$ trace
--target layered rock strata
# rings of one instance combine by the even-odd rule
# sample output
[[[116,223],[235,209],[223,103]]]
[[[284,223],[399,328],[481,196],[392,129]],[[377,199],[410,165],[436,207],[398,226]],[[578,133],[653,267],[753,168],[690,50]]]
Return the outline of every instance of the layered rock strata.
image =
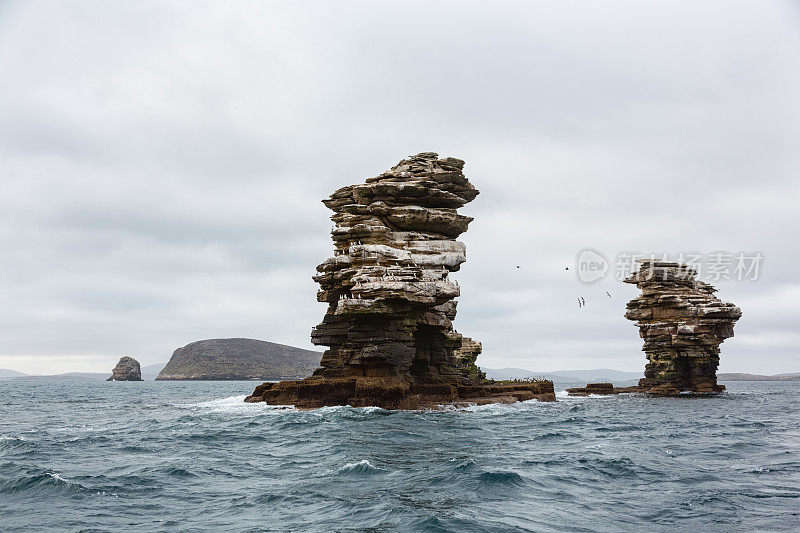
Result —
[[[643,350],[648,361],[638,387],[615,387],[609,383],[591,383],[585,387],[566,390],[572,396],[586,396],[590,394],[618,394],[628,392],[643,392],[656,395],[672,395],[687,392],[697,394],[711,394],[724,391],[726,386],[717,384],[717,369],[719,365],[720,345],[725,339],[733,336],[733,326],[742,315],[742,311],[732,303],[724,302],[715,296],[716,288],[696,279],[697,271],[682,264],[664,261],[640,260],[640,268],[624,281],[636,285],[643,293],[628,303],[625,318],[635,321],[644,342]]]
[[[687,392],[702,394],[721,392],[726,388],[717,384],[716,371],[719,365],[720,345],[726,338],[732,337],[734,324],[743,315],[740,309],[731,303],[723,302],[714,295],[716,289],[709,284],[696,280],[697,271],[679,263],[648,260],[639,260],[640,268],[624,281],[641,289],[641,295],[627,304],[626,318],[636,322],[644,342],[643,349],[648,360],[644,377],[636,388],[628,387],[622,392],[630,392],[634,389],[652,394],[669,395]],[[575,389],[575,395],[586,390],[588,389]]]
[[[456,238],[465,231],[473,218],[459,214],[457,209],[471,201],[480,193],[462,173],[464,162],[453,158],[440,158],[434,153],[422,153],[403,160],[392,169],[361,184],[340,188],[322,203],[332,210],[334,255],[317,267],[318,300],[329,305],[323,321],[311,332],[312,343],[328,347],[313,377],[297,382],[267,383],[257,388],[247,400],[310,407],[326,405],[375,405],[391,408],[414,408],[436,403],[508,401],[537,398],[555,400],[551,382],[504,385],[487,383],[475,362],[482,345],[454,331],[453,324],[456,314],[456,298],[460,293],[459,284],[448,277],[466,261],[466,248]]]
[[[733,326],[742,314],[741,309],[731,303],[723,302],[714,295],[716,289],[709,284],[695,279],[698,272],[687,266],[674,262],[639,260],[640,268],[624,282],[634,284],[642,291],[641,295],[628,303],[625,317],[636,322],[644,342],[643,349],[648,361],[638,386],[617,388],[609,384],[590,384],[583,388],[567,389],[571,395],[614,394],[629,392],[643,392],[656,395],[673,395],[685,392],[697,394],[711,394],[724,391],[725,387],[717,383],[716,373],[719,363],[721,342],[734,335]]]
[[[697,271],[678,263],[640,260],[640,269],[624,281],[636,285],[642,292],[640,296],[627,304],[626,318],[636,322],[644,342],[643,350],[648,360],[645,370],[645,376],[639,383],[640,387],[653,394],[673,394],[685,391],[696,393],[723,392],[724,386],[717,384],[716,372],[719,364],[721,342],[734,335],[733,326],[742,314],[741,309],[731,303],[723,302],[714,295],[716,289],[708,283],[696,280]]]
[[[123,356],[112,371],[112,375],[105,381],[142,381],[140,363],[134,358],[127,356]]]

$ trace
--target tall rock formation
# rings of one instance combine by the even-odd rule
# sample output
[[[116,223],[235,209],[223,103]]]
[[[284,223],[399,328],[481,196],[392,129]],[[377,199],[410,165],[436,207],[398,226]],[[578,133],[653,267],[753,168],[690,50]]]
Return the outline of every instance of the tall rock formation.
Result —
[[[552,384],[532,384],[525,389],[503,390],[477,386],[483,376],[474,362],[482,347],[453,330],[459,285],[448,277],[467,259],[464,244],[455,240],[473,219],[456,212],[479,194],[462,172],[464,161],[452,158],[439,159],[436,153],[422,153],[403,160],[392,169],[361,184],[340,188],[322,203],[332,210],[334,254],[317,267],[318,300],[329,306],[322,322],[311,332],[312,343],[329,347],[324,353],[318,370],[306,381],[261,385],[248,400],[295,404],[302,407],[343,404],[412,407],[431,402],[504,395],[505,399],[527,399],[552,393]]]
[[[142,381],[140,363],[134,358],[127,356],[123,356],[112,371],[112,376],[105,381]]]
[[[637,322],[648,362],[645,369],[645,378],[638,383],[642,389],[654,394],[673,394],[683,391],[702,393],[721,392],[725,387],[717,384],[716,371],[719,365],[720,345],[726,338],[732,337],[734,323],[741,317],[742,311],[733,304],[721,301],[714,294],[717,290],[709,284],[696,280],[697,271],[679,263],[640,260],[641,268],[624,281],[636,285],[642,292],[640,296],[627,304],[626,318]]]

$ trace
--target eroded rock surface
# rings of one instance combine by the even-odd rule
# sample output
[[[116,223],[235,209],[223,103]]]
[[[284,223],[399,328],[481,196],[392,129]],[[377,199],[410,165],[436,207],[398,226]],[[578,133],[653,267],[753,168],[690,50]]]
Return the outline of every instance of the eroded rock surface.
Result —
[[[123,356],[112,371],[112,376],[105,381],[142,381],[140,363],[134,358],[127,356]]]
[[[332,211],[334,255],[317,267],[318,300],[329,305],[324,319],[311,333],[313,344],[327,346],[318,369],[309,380],[261,385],[247,400],[312,407],[327,405],[375,405],[393,408],[413,408],[436,402],[455,402],[466,399],[514,401],[536,397],[555,400],[551,382],[509,385],[487,384],[475,362],[482,345],[453,330],[459,285],[448,277],[466,261],[466,248],[456,238],[466,230],[473,218],[459,214],[456,210],[476,198],[478,191],[462,173],[464,162],[453,158],[440,158],[434,153],[422,153],[403,160],[392,169],[361,184],[342,187],[322,202]]]
[[[697,271],[679,263],[642,260],[640,269],[624,281],[641,288],[641,295],[627,304],[626,318],[636,322],[644,342],[643,350],[648,360],[645,370],[645,377],[638,383],[641,389],[652,394],[675,394],[685,391],[696,393],[711,393],[724,391],[724,386],[717,384],[716,371],[719,365],[720,345],[725,339],[734,336],[733,327],[743,312],[732,303],[723,302],[714,295],[716,289],[709,284],[696,280]]]

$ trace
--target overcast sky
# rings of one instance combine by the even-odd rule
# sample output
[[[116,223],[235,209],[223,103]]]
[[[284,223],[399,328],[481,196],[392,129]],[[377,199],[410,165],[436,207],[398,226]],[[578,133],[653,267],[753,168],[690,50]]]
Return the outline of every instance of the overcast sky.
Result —
[[[462,291],[456,329],[483,342],[482,367],[523,367],[535,371],[599,368],[642,371],[645,361],[637,328],[623,317],[625,305],[638,291],[610,276],[588,286],[575,278],[575,254],[590,246],[612,259],[620,252],[760,252],[764,257],[757,281],[716,281],[720,297],[743,308],[735,337],[724,342],[720,371],[800,372],[800,230],[800,11],[797,3],[776,1],[482,2],[104,2],[0,2],[0,366],[27,372],[110,371],[120,356],[131,355],[144,364],[165,362],[175,348],[203,338],[248,337],[310,348],[309,329],[321,321],[326,306],[315,301],[314,268],[331,253],[329,212],[319,201],[338,188],[379,174],[407,155],[429,150],[466,160],[465,173],[482,194],[462,211],[476,218],[464,236],[469,258],[457,275]]]

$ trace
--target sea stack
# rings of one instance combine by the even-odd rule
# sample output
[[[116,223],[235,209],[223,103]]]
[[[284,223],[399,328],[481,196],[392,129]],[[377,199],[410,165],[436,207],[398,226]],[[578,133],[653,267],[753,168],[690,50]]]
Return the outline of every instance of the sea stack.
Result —
[[[648,360],[643,377],[635,387],[615,388],[607,384],[590,384],[585,388],[566,389],[571,395],[610,394],[629,392],[645,392],[656,395],[672,395],[684,392],[706,394],[725,391],[725,387],[717,384],[716,372],[719,364],[721,342],[734,335],[733,326],[742,314],[741,309],[733,304],[722,301],[715,296],[716,289],[708,283],[696,280],[697,271],[679,263],[639,259],[640,268],[624,282],[634,284],[642,291],[640,296],[627,304],[626,318],[636,322],[644,342],[643,350]]]
[[[640,296],[627,304],[626,318],[636,322],[644,342],[643,350],[648,360],[645,370],[645,376],[638,385],[653,394],[673,394],[685,391],[696,393],[723,392],[724,386],[718,385],[716,374],[719,363],[721,342],[734,335],[733,326],[742,314],[741,309],[733,304],[722,301],[715,296],[716,289],[709,284],[695,279],[697,271],[679,263],[648,260],[640,260],[640,269],[624,281],[636,285],[642,292]]]
[[[123,356],[112,371],[112,376],[105,381],[142,381],[140,363],[134,358],[127,356]]]
[[[454,158],[440,158],[430,151],[404,159],[392,169],[361,184],[340,188],[322,203],[332,210],[334,255],[317,267],[318,300],[329,306],[321,324],[311,331],[312,343],[329,347],[313,376],[301,381],[262,384],[248,400],[312,408],[327,405],[379,406],[389,408],[413,408],[465,401],[480,403],[507,402],[531,399],[554,400],[552,382],[500,385],[486,382],[474,362],[482,346],[453,329],[459,285],[448,277],[466,261],[466,245],[456,240],[473,219],[456,212],[480,193],[461,172],[465,162]]]

